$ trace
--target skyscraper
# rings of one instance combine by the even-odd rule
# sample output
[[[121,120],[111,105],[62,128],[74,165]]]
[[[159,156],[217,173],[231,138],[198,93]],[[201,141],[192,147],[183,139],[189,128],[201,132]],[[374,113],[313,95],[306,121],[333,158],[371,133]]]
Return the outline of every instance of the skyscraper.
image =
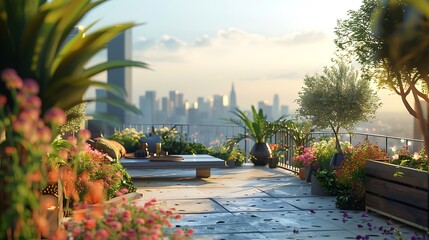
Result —
[[[280,110],[279,107],[279,95],[277,94],[274,95],[273,104],[273,116],[275,119],[279,117],[280,116],[279,111]]]
[[[156,92],[154,91],[146,91],[144,97],[140,97],[140,110],[142,111],[143,115],[143,123],[147,124],[151,124],[156,123],[157,119],[157,115],[158,109],[156,98]]]
[[[132,58],[131,49],[131,30],[127,30],[119,35],[115,38],[110,41],[107,46],[107,53],[109,61],[114,60],[128,60]],[[122,99],[130,103],[132,98],[131,93],[132,86],[131,77],[131,68],[116,68],[114,69],[109,69],[107,72],[107,81],[109,85],[113,85],[117,86],[122,89],[124,89],[127,95]],[[125,110],[119,107],[109,104],[107,107],[107,113],[117,118],[122,125],[127,122]],[[113,99],[117,99],[121,97],[119,97],[109,92],[108,92],[106,97]]]
[[[232,83],[231,91],[230,92],[229,109],[231,110],[235,110],[237,107],[237,103],[236,94],[234,86],[234,83]]]

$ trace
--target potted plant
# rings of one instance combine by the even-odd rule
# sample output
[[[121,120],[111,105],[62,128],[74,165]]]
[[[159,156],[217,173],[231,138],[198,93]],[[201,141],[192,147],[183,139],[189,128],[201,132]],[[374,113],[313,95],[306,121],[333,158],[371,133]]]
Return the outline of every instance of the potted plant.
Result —
[[[306,180],[309,176],[310,171],[310,167],[316,160],[316,158],[312,152],[312,149],[309,147],[305,148],[301,145],[299,152],[302,153],[298,155],[294,157],[293,156],[292,162],[295,167],[299,168],[299,176],[301,180]]]
[[[269,159],[272,155],[271,149],[267,143],[267,141],[279,128],[280,124],[279,123],[283,120],[283,116],[273,122],[269,122],[264,114],[262,109],[256,110],[253,105],[251,108],[252,115],[252,119],[248,117],[246,113],[237,108],[233,113],[239,119],[231,118],[227,119],[227,121],[241,127],[245,128],[245,133],[241,133],[234,136],[231,140],[236,143],[244,139],[250,138],[255,142],[250,152],[251,160],[255,166],[263,166],[267,165]]]
[[[273,144],[273,143],[269,145],[272,152],[272,156],[273,157],[269,158],[268,164],[270,168],[275,168],[277,167],[280,160],[280,159],[284,159],[287,149],[285,145],[282,146],[281,144]]]
[[[228,167],[230,167],[241,166],[245,160],[246,156],[244,152],[238,147],[235,146],[239,146],[230,141],[218,146],[212,146],[209,150],[209,155],[225,160]]]

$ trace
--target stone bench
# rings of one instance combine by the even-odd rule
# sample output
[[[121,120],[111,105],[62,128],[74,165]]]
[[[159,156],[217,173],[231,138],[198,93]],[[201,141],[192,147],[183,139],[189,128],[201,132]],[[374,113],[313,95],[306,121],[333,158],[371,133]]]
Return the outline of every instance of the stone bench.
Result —
[[[147,159],[143,159],[121,158],[120,161],[121,165],[128,170],[154,169],[168,169],[191,168],[196,168],[196,178],[206,178],[210,177],[211,173],[211,168],[221,168],[226,167],[225,161],[221,159],[208,155],[200,155],[174,155],[183,157],[183,160],[179,161],[155,161]]]

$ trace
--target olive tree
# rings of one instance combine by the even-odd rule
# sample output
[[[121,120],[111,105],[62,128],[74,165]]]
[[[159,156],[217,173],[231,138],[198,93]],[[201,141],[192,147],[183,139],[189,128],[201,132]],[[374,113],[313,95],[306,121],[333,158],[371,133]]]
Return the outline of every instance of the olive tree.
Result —
[[[339,131],[343,128],[348,131],[352,129],[356,123],[369,120],[374,117],[376,111],[380,105],[378,96],[371,88],[370,83],[359,76],[358,72],[342,61],[339,61],[330,67],[324,67],[323,74],[307,75],[304,79],[304,85],[302,89],[299,93],[299,98],[297,101],[299,107],[297,111],[299,115],[307,117],[311,119],[314,125],[322,129],[329,128],[334,132],[337,151],[342,154],[338,135]]]
[[[352,55],[361,64],[366,77],[376,81],[380,87],[388,88],[400,96],[402,101],[408,112],[418,120],[425,144],[425,153],[429,154],[429,121],[428,116],[423,114],[428,107],[429,99],[428,95],[429,73],[429,3],[425,1],[406,0],[400,1],[389,1],[379,2],[375,0],[364,0],[360,9],[348,12],[348,19],[338,21],[336,32],[337,37],[335,41],[340,53]]]

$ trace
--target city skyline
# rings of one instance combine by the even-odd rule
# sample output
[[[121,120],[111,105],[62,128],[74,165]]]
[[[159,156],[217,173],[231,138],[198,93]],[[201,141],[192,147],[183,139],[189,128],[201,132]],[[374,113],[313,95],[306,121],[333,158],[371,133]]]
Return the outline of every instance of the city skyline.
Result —
[[[102,25],[130,21],[144,24],[132,29],[133,59],[143,61],[149,64],[151,70],[139,69],[132,69],[133,95],[133,103],[138,104],[138,95],[147,90],[153,90],[162,95],[168,94],[168,89],[175,89],[186,94],[187,98],[190,102],[197,101],[197,97],[229,92],[230,83],[234,82],[237,91],[238,105],[249,110],[251,105],[257,105],[256,99],[271,101],[273,94],[279,94],[281,103],[290,106],[291,113],[297,107],[296,100],[306,74],[322,73],[323,67],[331,64],[331,59],[335,57],[334,30],[337,20],[346,18],[348,10],[360,7],[361,0],[330,0],[324,1],[308,0],[304,1],[256,0],[209,0],[203,1],[189,0],[177,1],[129,0],[113,0],[109,3],[96,9],[81,23],[86,26],[96,20],[100,20],[97,25]],[[399,97],[381,89],[379,93],[384,103],[378,112],[395,112],[408,114]],[[116,13],[107,15],[110,11]]]

